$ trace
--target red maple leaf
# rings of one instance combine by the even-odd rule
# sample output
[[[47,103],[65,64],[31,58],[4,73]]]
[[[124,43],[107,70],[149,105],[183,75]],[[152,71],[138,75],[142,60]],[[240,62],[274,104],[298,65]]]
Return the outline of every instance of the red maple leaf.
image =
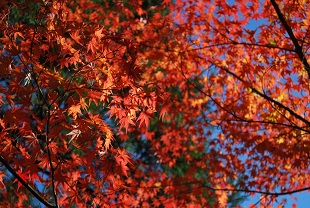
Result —
[[[153,111],[152,111],[148,109],[146,112],[141,112],[137,120],[138,121],[140,121],[139,127],[144,123],[146,127],[147,129],[150,123],[150,118],[154,117],[152,115]]]

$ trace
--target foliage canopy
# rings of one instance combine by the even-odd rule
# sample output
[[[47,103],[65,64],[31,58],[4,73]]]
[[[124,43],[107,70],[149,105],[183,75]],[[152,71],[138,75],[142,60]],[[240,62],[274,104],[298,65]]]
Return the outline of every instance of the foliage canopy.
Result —
[[[310,66],[308,62],[310,11],[310,2],[301,0],[233,1],[212,0],[177,1],[105,0],[35,0],[3,0],[0,4],[0,146],[0,206],[14,205],[19,207],[40,202],[49,207],[85,206],[102,207],[183,207],[219,207],[234,206],[243,197],[240,193],[251,194],[258,193],[262,195],[260,203],[265,205],[286,203],[277,201],[278,196],[309,190],[309,150],[310,146],[309,93]]]

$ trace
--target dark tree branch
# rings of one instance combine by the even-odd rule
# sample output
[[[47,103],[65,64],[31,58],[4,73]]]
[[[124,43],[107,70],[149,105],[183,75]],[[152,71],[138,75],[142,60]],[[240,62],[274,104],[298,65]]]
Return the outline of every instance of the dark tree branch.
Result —
[[[35,197],[42,203],[47,207],[51,208],[55,208],[56,206],[53,205],[46,201],[38,192],[19,176],[15,170],[10,166],[2,156],[0,156],[0,161],[8,170],[25,188],[31,192],[34,196]]]
[[[310,187],[306,187],[301,189],[291,190],[293,191],[279,192],[274,192],[262,191],[254,190],[242,189],[238,189],[224,188],[222,189],[214,188],[210,186],[204,185],[203,187],[207,188],[213,191],[230,191],[239,192],[252,193],[263,194],[269,196],[279,196],[288,195],[296,193],[305,191],[310,190]]]
[[[274,8],[277,14],[279,19],[287,32],[295,47],[295,51],[303,64],[308,74],[309,79],[310,77],[310,66],[305,57],[303,52],[302,47],[299,43],[293,32],[291,27],[289,25],[277,4],[275,1],[276,0],[270,0],[270,1]]]
[[[295,50],[288,48],[280,47],[275,45],[267,44],[253,43],[243,42],[239,42],[229,39],[232,42],[225,42],[217,44],[213,44],[202,47],[193,48],[186,50],[189,51],[195,51],[200,50],[207,49],[215,47],[227,46],[232,45],[241,45],[251,47],[260,47],[272,49],[277,49],[286,51],[291,52],[295,52]],[[156,46],[148,45],[144,43],[139,44],[141,45],[148,48],[161,49],[160,47]],[[180,52],[169,48],[167,48],[166,51],[173,52]]]
[[[291,191],[275,192],[263,191],[247,189],[235,188],[215,188],[211,186],[205,184],[201,184],[201,182],[184,182],[186,183],[180,183],[175,185],[178,186],[186,186],[194,184],[200,184],[199,186],[195,187],[196,189],[199,188],[206,188],[212,191],[216,192],[220,191],[227,192],[240,192],[249,193],[262,194],[268,196],[276,196],[274,197],[288,195],[305,191],[310,190],[310,187],[300,188],[302,189],[296,189]],[[146,187],[143,188],[158,188],[160,187],[153,186],[150,186]],[[161,189],[163,187],[167,187],[172,186],[174,185],[161,185]]]

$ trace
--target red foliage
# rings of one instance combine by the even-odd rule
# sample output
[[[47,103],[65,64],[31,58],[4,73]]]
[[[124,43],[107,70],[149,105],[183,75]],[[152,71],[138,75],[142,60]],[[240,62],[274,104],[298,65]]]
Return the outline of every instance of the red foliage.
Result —
[[[232,192],[260,193],[264,195],[262,205],[277,203],[276,197],[309,189],[308,170],[310,140],[308,135],[310,123],[308,118],[310,66],[308,60],[310,3],[306,2],[290,1],[233,1],[229,3],[225,1],[164,1],[160,4],[146,7],[141,0],[119,1],[101,1],[81,0],[77,1],[55,0],[17,1],[1,1],[0,34],[0,161],[18,182],[16,193],[15,207],[30,199],[26,189],[48,207],[67,206],[134,207],[226,207]],[[4,169],[0,170],[0,196],[8,196],[10,177]],[[44,187],[43,191],[34,190],[35,184]],[[12,200],[3,200],[0,205],[7,206]]]

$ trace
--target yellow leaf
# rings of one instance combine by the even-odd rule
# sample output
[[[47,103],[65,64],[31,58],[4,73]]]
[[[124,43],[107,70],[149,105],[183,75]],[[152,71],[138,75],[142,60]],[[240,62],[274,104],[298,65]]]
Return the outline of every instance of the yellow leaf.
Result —
[[[76,105],[73,105],[69,108],[68,113],[68,114],[73,116],[73,119],[76,119],[77,115],[77,114],[81,114],[81,108],[80,110],[81,106],[80,104]]]
[[[284,168],[287,170],[290,170],[291,169],[291,165],[292,164],[289,163],[285,164]]]
[[[284,142],[284,138],[282,137],[278,139],[277,142],[279,144],[285,143]]]
[[[227,207],[227,203],[228,197],[226,192],[220,192],[222,193],[218,194],[219,198],[218,196],[219,206],[220,207],[222,208]]]
[[[154,186],[159,188],[160,186],[161,188],[161,183],[160,182],[156,182],[154,185]]]

